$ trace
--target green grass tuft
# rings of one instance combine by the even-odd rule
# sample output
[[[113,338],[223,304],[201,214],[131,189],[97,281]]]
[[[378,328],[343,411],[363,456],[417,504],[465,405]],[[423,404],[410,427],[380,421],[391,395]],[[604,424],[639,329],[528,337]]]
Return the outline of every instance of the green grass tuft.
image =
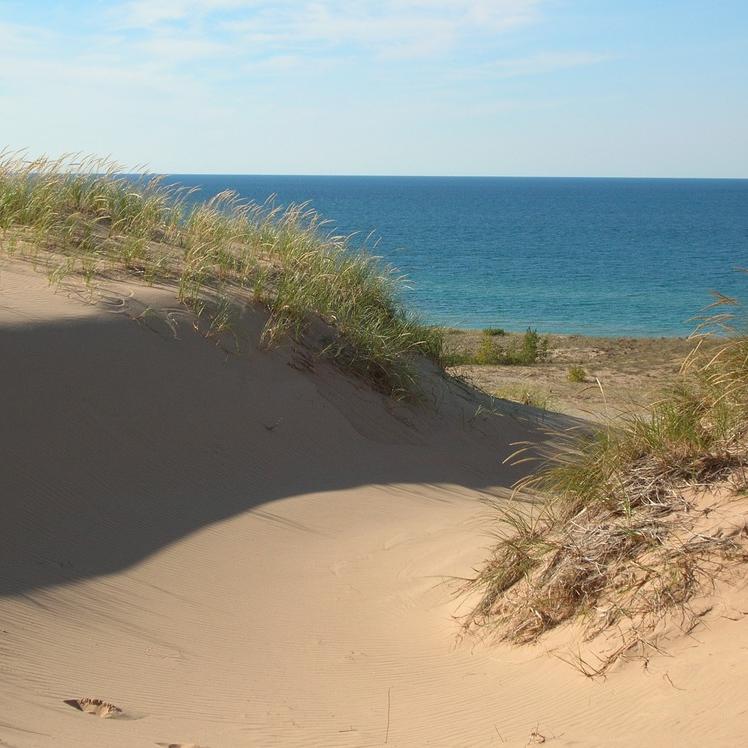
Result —
[[[586,382],[587,378],[587,372],[582,366],[578,365],[574,365],[569,368],[567,374],[567,378],[570,382],[577,383],[582,383]]]

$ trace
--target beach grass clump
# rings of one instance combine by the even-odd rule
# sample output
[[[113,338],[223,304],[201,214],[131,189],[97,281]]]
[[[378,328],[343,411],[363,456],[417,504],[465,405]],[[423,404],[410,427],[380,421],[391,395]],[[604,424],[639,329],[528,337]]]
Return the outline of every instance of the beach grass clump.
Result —
[[[576,383],[582,383],[586,382],[587,378],[587,373],[583,366],[577,365],[573,365],[568,369],[567,374],[567,378],[569,382]]]
[[[748,561],[745,505],[730,503],[717,524],[710,519],[722,495],[733,498],[748,487],[745,470],[748,463],[748,336],[734,335],[706,354],[697,346],[685,363],[681,377],[647,413],[633,415],[593,432],[559,434],[554,452],[530,457],[531,445],[526,445],[514,456],[518,459],[542,459],[542,467],[516,485],[517,494],[533,498],[534,511],[518,511],[515,504],[496,503],[497,541],[488,560],[466,587],[478,595],[478,602],[465,621],[465,628],[484,630],[512,643],[529,643],[565,621],[580,620],[588,640],[612,628],[620,635],[619,646],[593,666],[586,662],[582,668],[589,676],[601,673],[635,646],[653,644],[657,630],[669,616],[687,630],[699,615],[688,603],[736,563]]]
[[[262,337],[269,345],[289,335],[318,348],[320,354],[393,396],[403,397],[416,392],[415,361],[420,355],[441,362],[442,334],[407,312],[400,301],[400,280],[395,271],[364,250],[353,250],[348,237],[338,235],[306,204],[279,207],[242,201],[234,192],[224,192],[206,202],[197,202],[190,191],[165,184],[162,178],[145,174],[123,175],[122,167],[108,160],[74,156],[28,160],[21,153],[0,154],[0,236],[6,250],[19,253],[45,267],[52,283],[75,274],[90,284],[95,278],[123,274],[151,283],[174,284],[180,301],[207,321],[211,334],[228,330],[244,308],[253,303],[262,304],[270,314]],[[317,320],[325,335],[313,342],[307,333]]]

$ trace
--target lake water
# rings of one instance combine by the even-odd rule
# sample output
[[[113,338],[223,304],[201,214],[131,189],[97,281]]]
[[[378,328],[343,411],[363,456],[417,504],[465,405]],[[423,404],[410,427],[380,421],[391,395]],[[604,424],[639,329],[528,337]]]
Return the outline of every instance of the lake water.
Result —
[[[176,175],[170,178],[184,185],[203,187],[200,196],[206,198],[228,188],[260,203],[275,192],[279,204],[308,201],[344,233],[376,234],[380,239],[375,251],[409,278],[403,293],[407,304],[430,323],[461,327],[497,326],[520,331],[531,325],[542,331],[635,336],[685,335],[694,327],[689,320],[711,301],[710,289],[748,299],[748,276],[734,269],[748,266],[748,180],[373,177],[214,175]]]

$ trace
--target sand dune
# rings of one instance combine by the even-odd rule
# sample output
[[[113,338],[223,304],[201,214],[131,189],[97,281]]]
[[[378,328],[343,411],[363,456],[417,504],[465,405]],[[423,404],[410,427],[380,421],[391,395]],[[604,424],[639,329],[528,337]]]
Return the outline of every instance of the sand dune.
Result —
[[[94,304],[49,288],[45,277],[18,265],[0,270],[0,379],[3,401],[0,435],[0,746],[456,746],[526,745],[531,739],[561,745],[740,745],[748,674],[748,634],[742,621],[717,617],[695,638],[673,645],[672,656],[620,668],[605,681],[589,681],[541,647],[516,649],[457,639],[459,604],[445,578],[468,575],[489,544],[480,497],[503,494],[519,475],[501,462],[517,440],[543,438],[530,416],[481,414],[474,396],[431,375],[420,407],[395,406],[292,345],[265,352],[254,344],[262,315],[248,315],[241,355],[230,355],[195,331],[168,290],[113,288]]]

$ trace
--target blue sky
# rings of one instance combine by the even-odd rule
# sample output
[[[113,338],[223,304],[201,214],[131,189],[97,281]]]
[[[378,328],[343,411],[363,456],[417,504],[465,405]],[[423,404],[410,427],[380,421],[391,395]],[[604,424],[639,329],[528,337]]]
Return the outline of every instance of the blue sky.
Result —
[[[748,2],[744,0],[618,0],[159,0],[85,1],[0,0],[0,145],[56,155],[72,150],[111,155],[126,165],[146,164],[156,171],[232,173],[649,176],[748,177]]]

